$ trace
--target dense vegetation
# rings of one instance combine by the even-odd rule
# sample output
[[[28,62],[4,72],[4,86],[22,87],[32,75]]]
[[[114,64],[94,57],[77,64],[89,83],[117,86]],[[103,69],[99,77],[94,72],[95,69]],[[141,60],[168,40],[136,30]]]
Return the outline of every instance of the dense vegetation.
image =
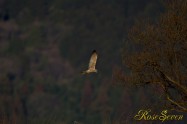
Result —
[[[123,81],[126,83],[143,85],[147,85],[151,84],[153,85],[160,86],[159,90],[162,90],[162,97],[167,101],[168,107],[173,110],[187,112],[187,90],[186,79],[187,81],[186,72],[187,72],[186,57],[187,52],[186,51],[187,47],[186,43],[187,37],[187,15],[186,17],[187,9],[187,0],[182,0],[174,1],[165,3],[167,10],[160,16],[154,24],[142,22],[137,23],[129,32],[128,39],[129,45],[126,45],[126,48],[123,53],[124,55],[123,59],[124,61],[124,65],[131,70],[131,74],[125,75],[125,78],[129,80]],[[133,51],[129,46],[137,47]]]
[[[154,95],[158,95],[142,90],[124,88],[113,86],[114,82],[112,74],[113,70],[121,66],[121,56],[120,52],[127,36],[127,30],[137,19],[148,18],[154,22],[157,17],[163,10],[161,1],[149,0],[94,0],[90,1],[86,0],[40,0],[36,1],[30,0],[0,0],[0,7],[0,81],[0,116],[4,122],[15,121],[19,124],[28,122],[31,123],[58,123],[71,124],[75,121],[81,122],[87,124],[97,124],[115,122],[119,121],[122,123],[125,121],[130,121],[133,114],[144,107],[154,107],[155,102]],[[82,70],[86,69],[90,54],[94,48],[98,51],[99,57],[97,67],[99,72],[96,74],[83,76],[79,74]]]

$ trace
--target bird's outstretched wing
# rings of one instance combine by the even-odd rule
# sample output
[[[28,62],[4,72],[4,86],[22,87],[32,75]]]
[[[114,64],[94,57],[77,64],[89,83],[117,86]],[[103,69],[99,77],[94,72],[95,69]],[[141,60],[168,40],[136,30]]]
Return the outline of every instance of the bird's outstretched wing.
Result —
[[[97,60],[97,54],[96,50],[93,50],[89,63],[89,67],[87,68],[91,69],[95,69],[96,64]]]

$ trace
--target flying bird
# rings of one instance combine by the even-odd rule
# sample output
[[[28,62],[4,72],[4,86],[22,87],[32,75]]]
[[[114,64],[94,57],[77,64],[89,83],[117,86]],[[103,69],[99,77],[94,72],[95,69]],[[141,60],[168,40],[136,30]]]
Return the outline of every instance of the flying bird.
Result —
[[[93,72],[97,73],[97,69],[95,69],[96,64],[97,60],[97,55],[98,57],[96,50],[93,50],[92,54],[91,55],[90,62],[89,60],[89,65],[87,70],[82,72],[82,74],[84,74],[95,73]]]

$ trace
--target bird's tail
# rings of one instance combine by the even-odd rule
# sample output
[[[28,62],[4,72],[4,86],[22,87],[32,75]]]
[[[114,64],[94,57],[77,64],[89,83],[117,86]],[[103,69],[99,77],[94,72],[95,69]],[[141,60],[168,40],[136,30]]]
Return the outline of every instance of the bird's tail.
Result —
[[[81,73],[82,75],[86,74],[86,71],[82,71]]]

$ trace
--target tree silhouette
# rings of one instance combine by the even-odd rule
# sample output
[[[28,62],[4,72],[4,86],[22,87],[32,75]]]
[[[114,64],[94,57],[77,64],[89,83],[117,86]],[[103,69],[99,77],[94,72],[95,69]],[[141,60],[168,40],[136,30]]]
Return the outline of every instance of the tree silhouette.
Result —
[[[180,111],[187,111],[187,74],[186,76],[187,70],[187,57],[186,59],[187,51],[187,14],[186,16],[187,10],[187,0],[173,0],[166,3],[166,11],[162,14],[157,22],[153,24],[149,22],[145,23],[140,21],[135,24],[129,32],[127,43],[124,48],[123,53],[123,63],[127,69],[125,73],[129,73],[124,75],[122,73],[116,73],[119,79],[120,79],[124,82],[135,85],[139,84],[143,85],[154,84],[161,86],[164,90],[163,94],[169,106],[172,109]]]

